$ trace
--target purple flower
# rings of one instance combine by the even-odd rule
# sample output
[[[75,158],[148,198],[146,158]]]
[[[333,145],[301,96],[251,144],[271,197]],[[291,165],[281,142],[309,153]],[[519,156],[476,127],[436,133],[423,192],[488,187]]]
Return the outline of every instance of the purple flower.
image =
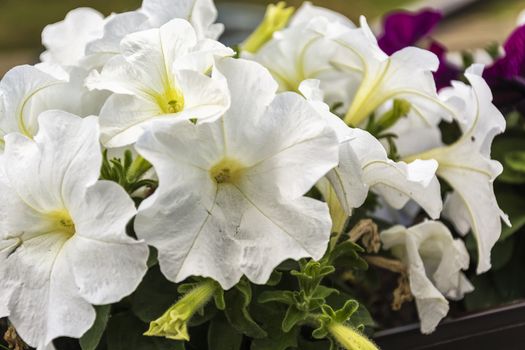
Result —
[[[503,110],[510,110],[515,108],[524,114],[525,110],[525,25],[516,28],[503,45],[505,54],[497,60],[485,70],[483,75],[494,93],[494,104],[499,108]]]
[[[439,67],[437,71],[433,73],[436,86],[438,90],[444,87],[450,86],[450,82],[453,80],[457,80],[460,78],[461,72],[460,68],[454,65],[446,60],[446,48],[438,42],[434,41],[430,44],[429,50],[438,56],[439,62]]]
[[[505,52],[504,56],[495,61],[492,65],[485,70],[484,75],[485,78],[490,80],[495,79],[511,79],[517,76],[525,77],[525,68],[525,25],[516,28],[506,41],[503,47]]]
[[[412,46],[420,40],[429,34],[442,18],[442,14],[436,10],[427,9],[417,12],[401,11],[392,13],[384,19],[383,28],[383,32],[378,41],[379,45],[384,52],[390,55],[395,52],[407,46]]]

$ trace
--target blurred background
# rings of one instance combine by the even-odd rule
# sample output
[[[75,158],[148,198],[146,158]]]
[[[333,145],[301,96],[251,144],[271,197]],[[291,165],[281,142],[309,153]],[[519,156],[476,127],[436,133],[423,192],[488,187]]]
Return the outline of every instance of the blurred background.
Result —
[[[422,1],[412,0],[312,0],[314,4],[326,7],[341,12],[354,21],[362,14],[366,16],[373,27],[378,28],[382,17],[385,13],[397,9],[415,9],[430,7],[441,9],[446,17],[432,36],[451,50],[484,47],[495,42],[502,42],[515,26],[517,17],[520,11],[525,8],[525,0],[426,0]],[[136,9],[140,6],[142,0],[0,0],[0,76],[13,66],[25,63],[34,63],[43,49],[40,44],[40,33],[45,25],[62,20],[69,10],[82,6],[94,8],[106,14]],[[225,23],[228,30],[225,37],[228,44],[238,42],[258,23],[264,12],[264,8],[271,0],[216,0],[220,16],[219,22]],[[300,6],[301,0],[289,0],[289,5]]]

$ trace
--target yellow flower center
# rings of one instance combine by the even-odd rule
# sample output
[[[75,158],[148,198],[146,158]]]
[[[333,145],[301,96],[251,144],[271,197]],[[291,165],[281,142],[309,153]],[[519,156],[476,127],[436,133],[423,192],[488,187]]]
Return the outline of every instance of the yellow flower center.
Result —
[[[71,217],[69,213],[65,210],[59,210],[47,214],[47,216],[52,223],[52,227],[57,231],[63,233],[68,236],[72,236],[76,231],[74,222]]]
[[[245,168],[240,162],[234,159],[226,157],[217,163],[209,169],[210,176],[217,184],[230,183],[234,184],[238,182],[242,176],[244,172]]]
[[[160,94],[157,94],[156,99],[157,103],[163,112],[163,113],[168,114],[178,113],[184,109],[184,97],[181,91],[177,88],[170,86],[166,86],[164,93]]]

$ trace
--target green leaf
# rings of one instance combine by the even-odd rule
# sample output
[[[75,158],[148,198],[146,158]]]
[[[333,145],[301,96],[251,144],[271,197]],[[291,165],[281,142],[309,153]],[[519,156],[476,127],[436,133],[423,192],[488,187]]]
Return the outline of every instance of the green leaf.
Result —
[[[505,240],[525,226],[525,196],[514,186],[503,185],[501,184],[495,187],[495,191],[497,196],[498,202],[502,210],[508,215],[512,224],[511,228],[504,224],[503,223],[500,241]]]
[[[470,280],[475,288],[473,292],[466,294],[464,300],[467,310],[478,310],[485,309],[493,305],[497,305],[501,302],[501,298],[498,294],[490,280],[489,275],[485,274],[486,275],[481,275],[473,276]]]
[[[159,317],[172,305],[176,302],[179,297],[179,293],[177,291],[177,285],[167,280],[162,274],[158,265],[153,267],[149,270],[141,283],[135,292],[131,297],[131,308],[134,314],[140,318],[143,322],[149,322]]]
[[[497,181],[511,184],[521,184],[525,183],[525,173],[514,169],[520,169],[523,165],[519,165],[520,161],[521,155],[509,156],[509,154],[519,154],[525,151],[525,141],[520,137],[499,137],[494,140],[491,152],[492,156],[503,164],[503,172],[497,179]],[[510,161],[510,164],[507,162]]]
[[[332,288],[327,287],[322,285],[319,285],[315,290],[313,294],[312,293],[312,297],[317,298],[326,298],[333,294],[339,294],[339,290]]]
[[[285,332],[290,332],[292,328],[298,324],[300,322],[306,319],[308,312],[303,310],[299,310],[295,305],[291,305],[288,309],[282,322],[282,330]]]
[[[95,350],[99,343],[106,328],[108,322],[111,306],[109,305],[102,305],[100,306],[95,306],[96,312],[96,317],[95,321],[93,325],[80,339],[80,345],[83,350]]]
[[[239,350],[241,346],[243,336],[232,327],[228,322],[224,316],[218,316],[213,319],[210,324],[208,331],[208,350]]]
[[[348,300],[343,307],[335,312],[335,316],[334,320],[337,322],[341,323],[345,323],[354,313],[359,307],[359,303],[355,300]]]
[[[252,318],[248,309],[251,301],[251,288],[249,282],[242,282],[245,280],[241,280],[241,283],[231,290],[225,293],[225,299],[226,303],[225,314],[231,325],[239,332],[253,338],[263,338],[267,336],[267,334]]]
[[[295,303],[294,296],[294,292],[290,291],[284,291],[279,290],[275,291],[265,291],[260,294],[257,300],[260,303],[277,302],[282,303],[287,305],[291,305]]]
[[[511,259],[514,251],[514,240],[510,239],[505,240],[497,242],[497,243],[493,248],[491,252],[491,258],[492,266],[491,271],[496,271],[506,266]]]
[[[259,339],[255,339],[252,343],[250,350],[285,350],[297,347],[297,340],[299,336],[299,327],[294,327],[291,331],[287,333],[281,332],[277,332],[277,334],[270,334],[269,338]]]
[[[110,318],[106,332],[107,336],[107,350],[185,350],[183,342],[176,341],[163,338],[143,336],[143,333],[148,329],[148,325],[129,312],[119,314],[115,315]]]
[[[361,257],[360,253],[364,253],[364,249],[358,245],[350,241],[346,241],[337,245],[332,251],[329,256],[329,260],[331,264],[339,266],[356,270],[367,270],[368,266],[367,262]]]
[[[267,281],[266,285],[271,286],[276,286],[281,280],[282,276],[282,272],[280,272],[276,270],[274,270],[270,276],[269,280]]]
[[[507,153],[504,157],[505,163],[511,170],[518,172],[525,173],[525,151],[512,151]]]

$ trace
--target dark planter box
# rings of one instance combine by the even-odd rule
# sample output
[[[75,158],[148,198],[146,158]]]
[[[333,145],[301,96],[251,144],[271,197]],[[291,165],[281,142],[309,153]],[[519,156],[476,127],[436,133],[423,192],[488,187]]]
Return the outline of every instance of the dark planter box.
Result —
[[[435,332],[429,335],[424,335],[420,333],[418,324],[409,325],[376,333],[374,339],[382,350],[498,350],[525,350],[525,300],[513,304],[477,313],[470,314],[463,317],[444,321],[438,327]]]

